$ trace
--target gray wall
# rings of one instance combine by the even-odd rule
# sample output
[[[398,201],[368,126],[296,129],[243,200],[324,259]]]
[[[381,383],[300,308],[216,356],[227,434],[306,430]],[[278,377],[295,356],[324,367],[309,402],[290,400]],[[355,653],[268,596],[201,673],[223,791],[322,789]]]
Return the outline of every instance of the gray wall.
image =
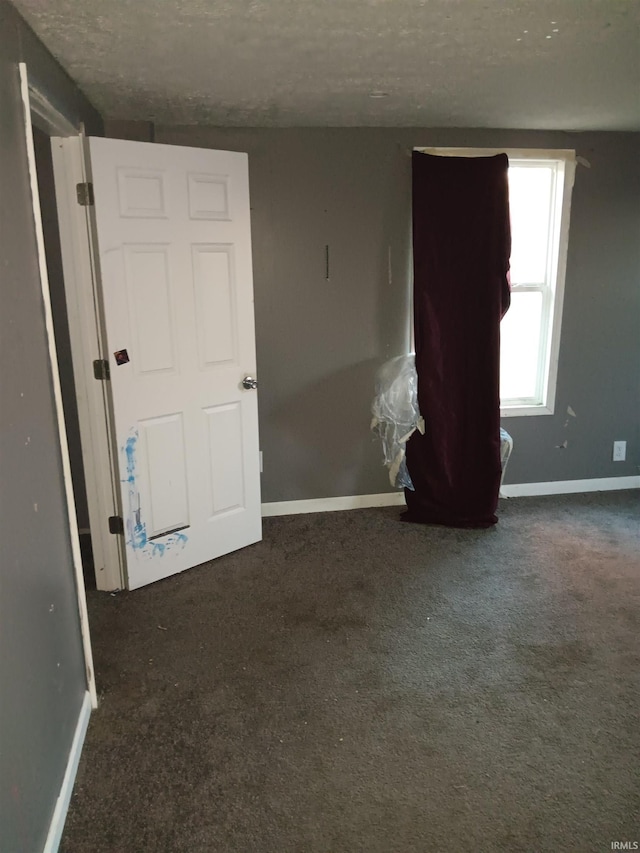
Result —
[[[375,370],[387,358],[404,352],[407,346],[410,210],[410,149],[416,145],[574,148],[592,167],[578,166],[574,192],[555,416],[503,419],[516,444],[505,481],[513,483],[636,475],[640,459],[639,422],[640,332],[640,134],[593,133],[575,134],[507,131],[403,129],[215,129],[190,127],[157,127],[155,142],[248,151],[250,163],[261,443],[264,453],[263,500],[273,501],[383,492],[390,490],[379,447],[368,431]],[[612,463],[612,440],[628,440],[627,462]],[[325,281],[324,244],[331,246],[331,279]],[[126,135],[127,127],[112,123],[106,129],[112,135]],[[578,417],[567,418],[568,405]]]
[[[0,0],[0,281],[2,292],[0,323],[0,471],[2,563],[0,581],[0,852],[5,853],[35,853],[43,847],[61,782],[86,685],[60,455],[37,260],[17,62],[26,61],[40,88],[47,92],[73,121],[83,118],[92,132],[100,133],[101,120],[5,0]]]

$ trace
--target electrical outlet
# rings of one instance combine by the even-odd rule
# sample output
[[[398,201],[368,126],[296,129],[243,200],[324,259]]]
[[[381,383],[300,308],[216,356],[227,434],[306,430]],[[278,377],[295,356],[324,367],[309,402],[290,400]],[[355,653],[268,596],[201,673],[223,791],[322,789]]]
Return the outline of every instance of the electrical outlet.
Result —
[[[626,441],[614,441],[613,446],[613,461],[625,461],[626,457]]]

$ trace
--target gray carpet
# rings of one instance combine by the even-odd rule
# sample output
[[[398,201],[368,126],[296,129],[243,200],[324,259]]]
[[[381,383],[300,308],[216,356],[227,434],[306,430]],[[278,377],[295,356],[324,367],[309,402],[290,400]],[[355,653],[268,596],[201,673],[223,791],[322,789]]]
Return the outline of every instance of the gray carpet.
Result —
[[[640,841],[640,638],[640,495],[638,491],[502,501],[499,526],[484,532],[401,524],[398,507],[265,519],[263,543],[132,594],[89,593],[90,618],[101,707],[92,717],[61,849],[65,853],[426,853],[472,851],[476,853],[605,853],[614,841]]]

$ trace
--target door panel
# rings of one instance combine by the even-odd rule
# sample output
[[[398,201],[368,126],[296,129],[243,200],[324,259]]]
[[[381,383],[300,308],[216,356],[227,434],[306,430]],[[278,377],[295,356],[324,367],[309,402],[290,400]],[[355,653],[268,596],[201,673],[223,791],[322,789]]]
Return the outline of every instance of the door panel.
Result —
[[[148,538],[153,539],[166,531],[190,527],[190,516],[188,506],[188,489],[183,419],[182,414],[178,413],[138,422],[141,457],[141,470],[140,493],[144,497],[143,504],[148,506]]]
[[[209,478],[211,497],[211,518],[240,509],[244,509],[246,502],[243,478],[235,475],[238,470],[242,470],[243,461],[242,422],[242,413],[238,403],[229,403],[204,410],[207,424],[209,455]]]
[[[174,341],[176,334],[171,299],[169,256],[170,247],[159,245],[128,245],[123,247],[125,267],[125,284],[135,358],[133,365],[138,374],[158,371],[172,371],[176,370]]]
[[[234,362],[237,358],[237,341],[235,332],[236,320],[234,307],[236,286],[233,261],[233,246],[209,245],[193,246],[192,255],[198,324],[198,344],[201,367],[214,367],[222,362]]]
[[[112,405],[118,449],[129,588],[134,588],[204,562],[261,539],[257,415],[257,391],[242,388],[243,376],[256,373],[247,157],[243,154],[103,139],[89,139],[89,146],[106,331],[110,357]]]

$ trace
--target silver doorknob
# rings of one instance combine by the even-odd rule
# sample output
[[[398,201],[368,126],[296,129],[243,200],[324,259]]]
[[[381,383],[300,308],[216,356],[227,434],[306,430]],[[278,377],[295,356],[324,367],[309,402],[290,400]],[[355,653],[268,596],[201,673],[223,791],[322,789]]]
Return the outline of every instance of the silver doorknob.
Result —
[[[257,389],[258,383],[256,379],[249,376],[243,377],[242,384],[243,388],[247,390]]]

